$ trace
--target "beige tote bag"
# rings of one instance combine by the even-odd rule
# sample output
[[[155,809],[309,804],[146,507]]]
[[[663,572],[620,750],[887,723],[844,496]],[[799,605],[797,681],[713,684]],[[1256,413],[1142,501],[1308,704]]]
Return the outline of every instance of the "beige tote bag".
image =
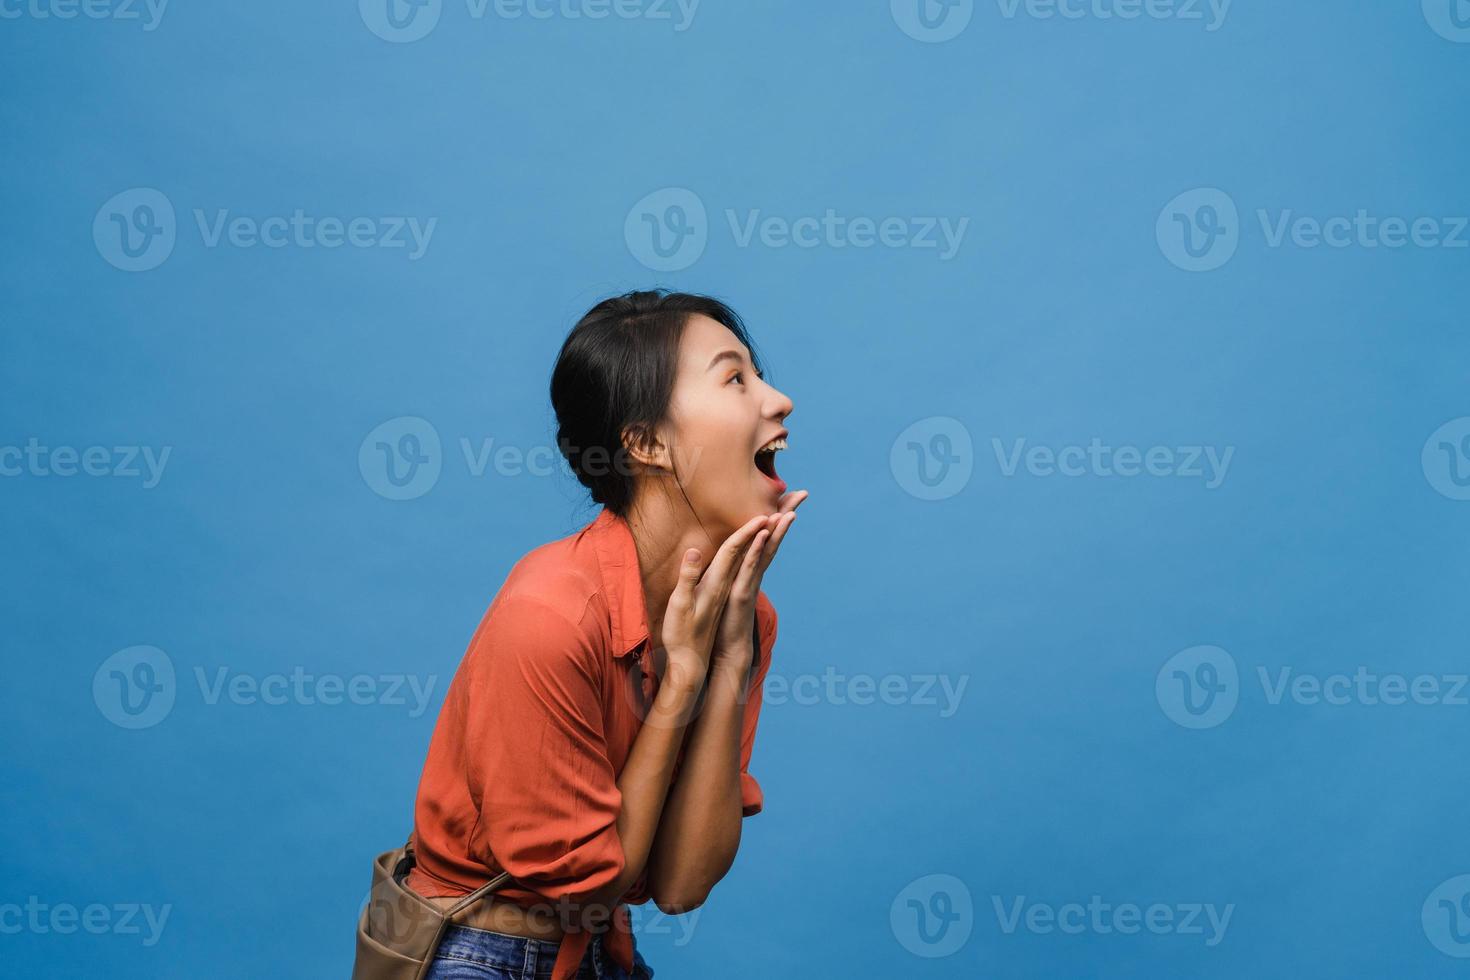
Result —
[[[444,933],[462,915],[481,900],[512,880],[508,872],[504,871],[445,911],[406,887],[404,879],[415,863],[411,838],[404,846],[380,854],[373,863],[371,893],[357,926],[356,954],[352,980],[424,980]]]

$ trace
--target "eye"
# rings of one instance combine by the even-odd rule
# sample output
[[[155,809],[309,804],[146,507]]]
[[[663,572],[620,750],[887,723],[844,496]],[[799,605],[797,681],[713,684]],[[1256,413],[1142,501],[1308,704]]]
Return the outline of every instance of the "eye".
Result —
[[[743,376],[743,372],[737,370],[728,381],[739,381],[742,387],[744,385]]]

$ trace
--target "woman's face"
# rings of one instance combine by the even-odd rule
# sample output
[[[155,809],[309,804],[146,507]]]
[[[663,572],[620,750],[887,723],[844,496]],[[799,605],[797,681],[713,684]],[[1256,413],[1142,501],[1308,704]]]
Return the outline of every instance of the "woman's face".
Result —
[[[664,434],[672,434],[675,465],[685,492],[704,526],[731,533],[756,515],[776,512],[787,485],[775,474],[776,452],[758,452],[779,437],[782,448],[787,431],[782,424],[793,408],[790,398],[761,379],[754,369],[747,349],[729,329],[705,315],[694,315],[685,326],[680,345],[676,378]]]

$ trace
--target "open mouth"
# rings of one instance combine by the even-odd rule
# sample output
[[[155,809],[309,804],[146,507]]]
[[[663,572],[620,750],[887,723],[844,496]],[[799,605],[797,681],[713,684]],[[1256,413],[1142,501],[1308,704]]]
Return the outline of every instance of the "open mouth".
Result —
[[[776,472],[775,461],[776,453],[787,448],[787,439],[783,436],[772,440],[756,452],[754,458],[755,466],[769,481],[785,486]]]

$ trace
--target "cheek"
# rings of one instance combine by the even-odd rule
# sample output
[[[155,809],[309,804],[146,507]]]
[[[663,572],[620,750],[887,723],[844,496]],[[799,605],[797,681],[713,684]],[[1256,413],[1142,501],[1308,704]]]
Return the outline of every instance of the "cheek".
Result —
[[[680,445],[679,457],[687,468],[690,483],[702,483],[715,480],[723,482],[742,473],[754,463],[748,448],[751,436],[730,413],[700,412],[687,412],[682,416],[675,436]]]

